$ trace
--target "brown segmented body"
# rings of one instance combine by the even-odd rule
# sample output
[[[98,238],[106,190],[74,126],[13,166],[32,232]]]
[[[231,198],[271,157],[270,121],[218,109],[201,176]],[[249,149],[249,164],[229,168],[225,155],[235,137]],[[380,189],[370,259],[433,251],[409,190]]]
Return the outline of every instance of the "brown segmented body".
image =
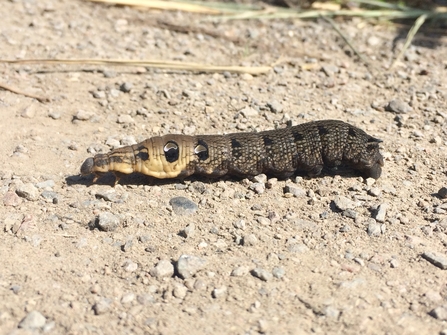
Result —
[[[82,175],[95,174],[94,182],[100,176],[110,171],[115,174],[117,183],[121,175],[137,172],[158,178],[182,178],[195,174],[207,175],[217,177],[227,174],[239,176],[248,176],[263,173],[285,178],[297,172],[304,172],[312,176],[319,175],[324,167],[334,168],[344,164],[358,171],[365,177],[379,178],[383,164],[383,158],[379,151],[380,140],[369,135],[362,130],[345,122],[334,120],[322,120],[302,124],[288,128],[252,133],[235,133],[223,135],[213,135],[191,136],[178,134],[153,137],[137,144],[116,149],[106,154],[99,154],[86,160],[81,167]]]

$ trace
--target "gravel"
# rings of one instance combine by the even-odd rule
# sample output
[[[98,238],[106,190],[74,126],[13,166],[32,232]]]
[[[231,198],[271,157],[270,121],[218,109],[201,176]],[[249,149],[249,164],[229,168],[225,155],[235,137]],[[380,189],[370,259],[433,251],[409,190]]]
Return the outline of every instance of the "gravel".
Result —
[[[101,315],[105,314],[109,312],[111,308],[112,300],[108,298],[102,298],[92,306],[93,312],[94,310],[95,315]]]
[[[231,273],[231,276],[237,277],[241,277],[247,275],[249,272],[249,268],[244,266],[239,266],[235,268],[234,268]]]
[[[352,200],[346,197],[342,196],[336,196],[333,201],[333,202],[335,206],[338,210],[343,211],[356,208],[357,206]]]
[[[385,222],[386,212],[388,208],[388,204],[386,203],[381,203],[378,208],[375,216],[375,220],[382,223]]]

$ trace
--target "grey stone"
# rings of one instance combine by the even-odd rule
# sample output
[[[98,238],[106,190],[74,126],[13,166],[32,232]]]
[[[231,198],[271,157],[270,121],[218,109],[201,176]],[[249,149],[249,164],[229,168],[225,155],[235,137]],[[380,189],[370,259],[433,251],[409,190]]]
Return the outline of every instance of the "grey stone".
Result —
[[[36,184],[37,187],[42,189],[43,188],[52,188],[56,185],[55,184],[54,180],[50,180],[52,179],[44,181],[43,181]]]
[[[263,194],[265,191],[265,185],[264,183],[256,182],[257,183],[252,183],[249,185],[249,189],[253,191],[258,194]]]
[[[205,259],[196,256],[188,255],[181,255],[179,259],[176,264],[176,268],[177,272],[181,278],[186,279],[191,277],[204,268],[206,264],[207,263]]]
[[[293,195],[295,197],[301,197],[306,196],[306,191],[300,187],[292,185],[286,185],[284,188],[284,193],[289,193]]]
[[[334,74],[338,73],[340,71],[338,67],[334,65],[326,65],[322,67],[323,72],[329,77],[330,77]]]
[[[258,116],[259,114],[259,112],[255,109],[249,106],[246,107],[239,111],[245,118],[249,118],[251,117]]]
[[[36,113],[36,105],[34,104],[32,104],[24,108],[20,115],[24,118],[28,118],[30,119],[35,117]]]
[[[253,246],[257,244],[258,242],[258,241],[257,237],[253,234],[248,234],[250,235],[244,236],[243,241],[243,245],[246,246]]]
[[[381,203],[378,208],[375,216],[375,220],[378,222],[383,222],[385,221],[386,213],[388,206],[388,204],[386,203]]]
[[[55,192],[46,190],[41,193],[41,197],[48,201],[49,202],[55,203],[55,204],[59,202],[59,195]]]
[[[283,111],[283,107],[281,103],[280,104],[277,100],[273,100],[273,101],[267,103],[267,106],[271,111],[272,112],[276,114],[277,113],[281,113]]]
[[[31,330],[41,328],[45,325],[46,321],[46,319],[40,312],[36,311],[32,311],[26,315],[20,322],[18,326],[20,328],[27,329]]]
[[[126,93],[130,92],[133,87],[132,83],[126,82],[125,82],[120,85],[120,90],[125,93]]]
[[[273,276],[279,279],[283,277],[285,275],[285,271],[284,268],[280,267],[274,267],[272,271]]]
[[[355,203],[353,201],[346,197],[342,196],[336,196],[333,202],[336,208],[342,211],[348,210],[349,209],[353,209],[357,207]]]
[[[385,108],[386,111],[389,111],[398,114],[404,114],[408,113],[412,111],[412,108],[406,103],[398,99],[392,99]]]
[[[382,232],[381,225],[375,222],[370,222],[372,223],[369,223],[367,228],[367,232],[369,236],[380,236]]]
[[[185,197],[175,197],[171,199],[170,199],[169,203],[172,207],[173,210],[175,214],[180,215],[189,215],[193,214],[197,211],[198,207],[194,202]]]
[[[244,230],[246,227],[246,225],[245,220],[241,219],[233,223],[233,225],[235,228]]]
[[[96,225],[100,230],[108,232],[110,231],[114,231],[119,227],[120,223],[120,218],[117,216],[111,213],[107,212],[103,212],[98,215],[95,222]]]
[[[95,315],[101,315],[106,313],[110,311],[112,300],[108,298],[103,298],[100,300],[92,306],[93,312],[94,310]]]
[[[131,292],[127,292],[129,293],[124,294],[121,299],[121,303],[123,304],[127,304],[131,302],[135,299],[135,294]]]
[[[247,275],[249,271],[248,267],[244,266],[239,266],[235,268],[234,268],[231,273],[231,276],[237,277],[241,277]]]
[[[192,237],[195,233],[195,224],[193,223],[191,223],[185,227],[181,232],[182,235],[187,238],[188,237]]]
[[[170,261],[166,260],[160,260],[154,268],[149,271],[150,275],[157,278],[157,279],[167,277],[172,277],[174,273],[174,267]]]
[[[39,192],[37,188],[31,183],[21,183],[17,185],[16,191],[17,195],[26,199],[30,201],[34,201],[38,199],[39,197]]]
[[[422,254],[422,257],[434,265],[444,270],[446,270],[447,268],[447,257],[444,255],[439,253],[433,252],[429,252],[427,251]]]
[[[135,122],[133,118],[128,114],[121,114],[123,115],[119,115],[117,121],[120,124],[134,124]]]
[[[212,292],[212,297],[216,299],[221,297],[225,295],[226,295],[227,291],[227,287],[226,286],[222,286],[218,288],[214,288]]]
[[[447,306],[439,306],[430,311],[429,314],[430,315],[436,319],[443,321],[447,321]]]
[[[254,277],[261,279],[263,281],[269,281],[273,279],[273,274],[268,271],[264,269],[260,268],[256,268],[252,270],[251,273]]]
[[[309,251],[309,249],[305,244],[301,243],[292,243],[287,246],[287,249],[292,253],[304,253],[308,251]]]
[[[188,289],[184,285],[178,284],[176,285],[175,285],[172,293],[174,297],[178,298],[179,299],[184,299],[187,293]]]
[[[78,111],[74,116],[74,118],[75,120],[86,121],[92,118],[94,114],[94,113],[82,110],[78,110]]]
[[[201,194],[202,194],[207,190],[206,186],[203,182],[199,182],[197,181],[192,183],[192,187],[194,190],[195,191]]]

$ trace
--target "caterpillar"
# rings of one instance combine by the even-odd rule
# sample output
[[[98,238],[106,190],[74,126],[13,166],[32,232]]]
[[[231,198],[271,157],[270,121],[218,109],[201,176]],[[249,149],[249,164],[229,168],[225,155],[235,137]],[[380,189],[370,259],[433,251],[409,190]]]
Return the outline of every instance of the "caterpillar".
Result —
[[[364,177],[378,179],[382,172],[383,158],[379,150],[380,139],[374,138],[361,129],[342,121],[334,120],[321,120],[301,124],[287,128],[259,132],[237,133],[222,135],[202,135],[194,136],[175,134],[152,137],[140,143],[115,149],[105,154],[98,154],[85,160],[80,169],[82,175],[94,174],[93,184],[101,176],[108,172],[115,173],[115,185],[123,175],[137,172],[157,178],[184,178],[194,174],[206,175],[212,177],[219,177],[227,174],[240,177],[253,176],[263,173],[281,178],[287,178],[298,172],[306,173],[310,176],[318,176],[324,168],[335,168],[345,165],[357,171]]]

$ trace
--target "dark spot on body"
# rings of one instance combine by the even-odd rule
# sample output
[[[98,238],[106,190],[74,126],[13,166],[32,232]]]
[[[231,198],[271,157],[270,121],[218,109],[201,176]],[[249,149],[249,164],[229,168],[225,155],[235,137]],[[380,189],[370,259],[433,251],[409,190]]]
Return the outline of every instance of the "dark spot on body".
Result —
[[[329,134],[329,130],[324,126],[320,125],[318,127],[317,125],[318,131],[320,136],[324,136],[328,134]]]
[[[232,138],[234,139],[231,139],[231,145],[234,150],[234,148],[238,148],[242,147],[241,143],[236,139]]]
[[[357,134],[354,128],[350,127],[349,126],[348,135],[352,137],[357,137]]]
[[[209,152],[207,143],[204,140],[200,139],[199,138],[198,143],[194,149],[194,153],[198,156],[199,160],[201,160],[203,161],[208,159],[209,157]]]
[[[147,152],[143,151],[139,151],[135,156],[140,159],[140,160],[145,161],[149,159],[149,154]]]
[[[269,136],[265,135],[263,137],[264,145],[268,146],[272,146],[274,142]]]
[[[304,140],[304,135],[302,133],[298,132],[293,132],[293,135],[295,142],[300,142]]]
[[[109,162],[112,163],[112,162],[115,163],[123,163],[123,160],[121,156],[113,156],[113,155],[109,157]]]
[[[166,143],[163,149],[164,149],[165,156],[166,160],[170,163],[177,161],[179,157],[179,148],[177,143],[173,141],[170,141]]]

